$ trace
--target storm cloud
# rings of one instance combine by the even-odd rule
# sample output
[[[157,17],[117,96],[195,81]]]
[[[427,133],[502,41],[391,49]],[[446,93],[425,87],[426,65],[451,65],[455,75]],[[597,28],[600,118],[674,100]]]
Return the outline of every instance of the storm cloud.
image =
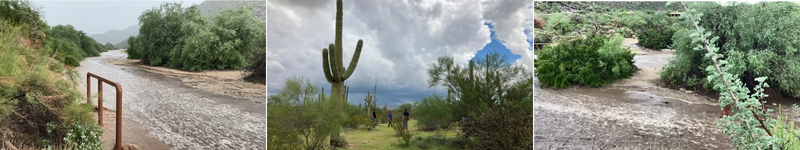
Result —
[[[355,50],[357,40],[362,39],[364,43],[358,65],[350,79],[344,84],[351,86],[349,102],[354,103],[363,102],[364,96],[377,84],[379,104],[397,105],[414,101],[425,95],[446,93],[442,87],[428,87],[427,68],[441,56],[452,55],[458,64],[465,64],[491,40],[490,33],[495,32],[496,38],[513,53],[523,56],[514,63],[523,65],[531,70],[533,66],[533,53],[529,41],[532,41],[532,1],[521,0],[456,0],[452,1],[440,0],[393,0],[391,1],[343,1],[343,62],[348,65]],[[267,87],[268,94],[276,94],[285,80],[292,76],[309,78],[313,82],[329,90],[330,86],[325,79],[322,69],[322,49],[334,42],[335,8],[335,1],[314,1],[276,0],[267,2]],[[495,29],[491,29],[486,24],[491,24]]]

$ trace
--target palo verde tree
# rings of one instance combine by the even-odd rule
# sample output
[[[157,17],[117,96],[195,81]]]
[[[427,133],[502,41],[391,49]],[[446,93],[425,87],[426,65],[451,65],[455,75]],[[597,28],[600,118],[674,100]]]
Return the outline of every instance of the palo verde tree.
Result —
[[[342,46],[342,31],[343,19],[342,2],[341,0],[337,0],[337,7],[335,31],[335,43],[329,44],[328,48],[324,48],[322,52],[323,62],[322,66],[326,79],[331,85],[331,96],[334,101],[338,100],[339,108],[341,111],[344,100],[342,95],[337,93],[343,93],[342,91],[344,87],[344,81],[350,77],[356,68],[360,55],[363,42],[360,38],[357,44],[356,50],[348,67],[346,69],[343,65],[342,57],[343,53]],[[340,143],[335,141],[336,137],[339,133],[337,132],[331,135],[331,145],[342,146]]]
[[[311,83],[308,79],[304,78],[291,77],[286,80],[277,94],[269,95],[267,104],[270,109],[267,116],[270,121],[268,123],[268,147],[270,149],[298,149],[302,148],[310,150],[319,149],[323,148],[328,135],[341,130],[341,125],[345,122],[344,117],[336,116],[338,111],[334,101],[330,100],[330,96],[325,95],[323,89],[319,85]]]
[[[469,119],[468,123],[461,124],[465,137],[476,137],[480,142],[474,147],[483,148],[516,149],[532,149],[532,121],[533,88],[533,74],[520,65],[511,65],[505,55],[492,51],[483,58],[479,58],[470,62],[467,68],[455,64],[452,56],[439,57],[438,62],[432,65],[427,71],[429,78],[428,83],[430,87],[443,86],[453,93],[452,117],[443,119],[451,121],[460,120],[463,116]]]

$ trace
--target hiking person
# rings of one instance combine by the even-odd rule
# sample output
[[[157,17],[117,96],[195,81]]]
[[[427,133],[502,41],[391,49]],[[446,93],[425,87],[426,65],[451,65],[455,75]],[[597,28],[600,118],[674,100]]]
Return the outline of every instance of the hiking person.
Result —
[[[407,129],[408,129],[407,123],[409,119],[410,115],[407,110],[408,109],[404,109],[403,118],[404,116],[403,124],[406,130]]]
[[[373,119],[373,128],[375,128],[376,124],[376,111],[373,111],[372,116],[373,116],[372,121]]]
[[[390,110],[388,115],[389,119],[389,123],[388,127],[391,127],[392,124],[393,116],[391,111]]]

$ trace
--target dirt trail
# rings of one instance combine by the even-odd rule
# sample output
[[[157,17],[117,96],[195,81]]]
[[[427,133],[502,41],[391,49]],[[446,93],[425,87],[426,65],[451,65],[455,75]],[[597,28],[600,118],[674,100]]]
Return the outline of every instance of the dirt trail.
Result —
[[[634,63],[640,70],[635,73],[633,77],[616,81],[601,88],[579,87],[571,87],[566,89],[554,90],[550,88],[540,88],[536,78],[534,91],[535,95],[535,137],[536,149],[554,149],[558,148],[575,149],[595,149],[616,147],[615,149],[732,149],[729,138],[724,135],[720,127],[715,124],[721,111],[715,99],[711,99],[688,91],[674,90],[658,86],[659,78],[658,71],[674,56],[672,51],[639,50]],[[632,41],[626,38],[626,42]]]

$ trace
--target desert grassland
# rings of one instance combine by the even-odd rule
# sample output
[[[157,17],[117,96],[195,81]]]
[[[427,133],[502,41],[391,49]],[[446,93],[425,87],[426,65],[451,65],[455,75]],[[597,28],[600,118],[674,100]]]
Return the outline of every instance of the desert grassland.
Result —
[[[387,127],[389,123],[377,124],[374,129],[368,131],[366,127],[357,128],[359,129],[346,128],[345,131],[346,138],[350,145],[343,149],[349,149],[358,150],[362,149],[366,150],[373,149],[389,150],[402,149],[411,149],[409,150],[421,149],[418,144],[424,141],[418,140],[418,137],[424,138],[435,137],[439,139],[444,138],[445,130],[429,131],[422,131],[417,129],[417,120],[412,119],[408,123],[408,127],[412,135],[412,139],[408,146],[401,146],[401,139],[395,135],[395,130],[391,127]],[[448,149],[458,149],[451,147],[447,147],[442,143],[430,142],[432,143],[427,143],[427,149],[447,150]],[[459,139],[459,134],[454,131],[461,129],[456,126],[447,131],[447,140],[451,141]]]

